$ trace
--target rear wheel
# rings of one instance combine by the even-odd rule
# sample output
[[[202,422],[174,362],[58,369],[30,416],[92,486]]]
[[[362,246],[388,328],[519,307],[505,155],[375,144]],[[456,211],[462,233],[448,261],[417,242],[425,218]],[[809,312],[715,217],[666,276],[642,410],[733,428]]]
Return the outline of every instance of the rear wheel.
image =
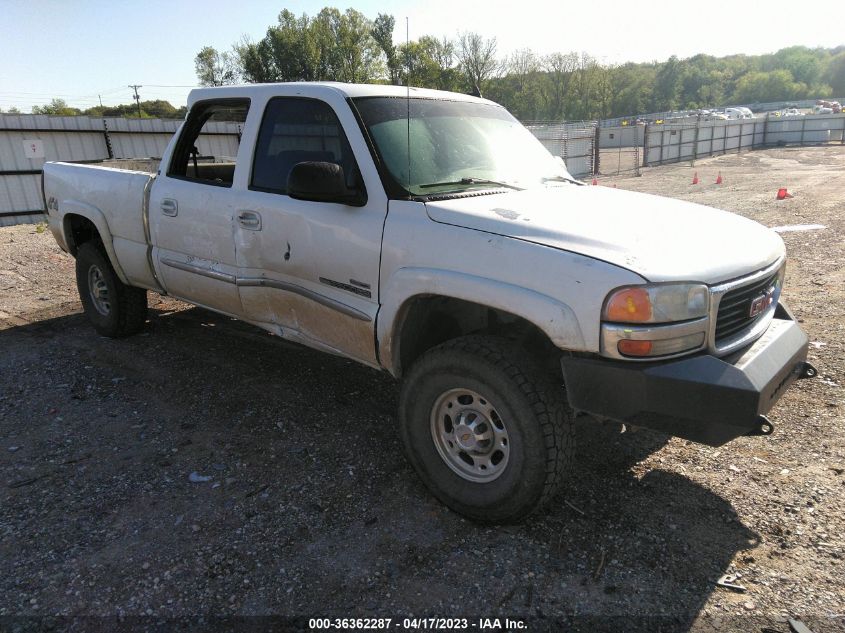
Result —
[[[574,448],[573,421],[563,396],[563,387],[553,384],[519,346],[503,339],[484,336],[467,336],[447,342],[425,353],[411,369],[403,383],[400,401],[400,423],[403,442],[410,461],[435,496],[452,509],[472,519],[483,522],[513,522],[521,519],[538,509],[551,499],[571,462]]]
[[[78,290],[85,314],[99,334],[113,338],[125,337],[136,333],[142,329],[147,317],[147,297],[146,290],[122,284],[98,242],[90,241],[82,244],[78,249],[76,261],[76,275]]]

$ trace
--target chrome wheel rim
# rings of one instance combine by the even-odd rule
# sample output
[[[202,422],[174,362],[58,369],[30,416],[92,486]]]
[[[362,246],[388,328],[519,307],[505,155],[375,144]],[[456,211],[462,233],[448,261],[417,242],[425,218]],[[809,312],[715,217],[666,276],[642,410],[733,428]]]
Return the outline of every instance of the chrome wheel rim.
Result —
[[[92,264],[89,268],[88,273],[88,283],[89,293],[93,306],[101,315],[108,316],[110,313],[110,301],[108,287],[101,269],[96,265]]]
[[[509,457],[510,439],[504,422],[488,399],[469,389],[451,389],[438,396],[432,408],[430,419],[431,436],[439,455],[451,470],[466,480],[485,484],[496,479],[506,470]]]

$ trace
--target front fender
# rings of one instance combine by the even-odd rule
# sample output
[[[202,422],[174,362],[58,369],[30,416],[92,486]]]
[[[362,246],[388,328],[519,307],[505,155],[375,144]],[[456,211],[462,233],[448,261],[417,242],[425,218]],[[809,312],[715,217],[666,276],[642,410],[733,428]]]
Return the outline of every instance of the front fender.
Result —
[[[121,282],[128,285],[129,281],[121,267],[115,252],[113,244],[113,238],[104,214],[98,208],[82,201],[71,199],[67,199],[58,201],[58,211],[61,218],[62,239],[67,246],[70,253],[75,256],[77,248],[72,238],[69,215],[77,215],[85,218],[93,223],[98,232],[112,266]]]
[[[381,363],[392,374],[397,375],[399,368],[397,339],[407,307],[414,297],[435,295],[459,299],[491,307],[522,317],[542,330],[558,348],[574,351],[586,351],[586,346],[576,315],[568,305],[542,293],[504,282],[479,276],[442,269],[415,267],[399,268],[382,287],[381,294],[383,302],[379,312],[376,329]]]

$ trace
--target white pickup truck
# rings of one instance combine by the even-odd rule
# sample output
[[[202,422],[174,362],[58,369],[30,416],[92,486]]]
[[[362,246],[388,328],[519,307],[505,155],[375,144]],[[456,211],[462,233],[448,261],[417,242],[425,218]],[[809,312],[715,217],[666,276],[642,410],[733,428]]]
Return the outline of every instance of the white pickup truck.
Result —
[[[549,501],[573,457],[573,417],[584,412],[717,446],[740,435],[771,433],[773,426],[765,416],[794,379],[816,374],[806,360],[808,340],[780,300],[786,253],[779,235],[738,215],[674,200],[582,184],[503,108],[489,101],[458,94],[390,86],[298,83],[198,89],[190,93],[188,117],[169,145],[157,174],[57,163],[45,164],[43,189],[52,232],[61,247],[76,257],[77,281],[84,310],[99,333],[120,338],[144,328],[148,289],[241,319],[283,337],[387,371],[403,382],[396,429],[417,472],[435,495],[453,509],[481,522],[516,521]],[[201,156],[197,139],[216,121],[240,122],[242,134],[212,157],[207,142]]]

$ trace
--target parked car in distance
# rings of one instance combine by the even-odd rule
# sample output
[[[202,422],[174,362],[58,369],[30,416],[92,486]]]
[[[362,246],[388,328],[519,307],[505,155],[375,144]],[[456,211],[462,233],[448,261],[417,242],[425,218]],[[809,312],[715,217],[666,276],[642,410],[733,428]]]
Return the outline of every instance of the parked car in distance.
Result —
[[[755,119],[755,116],[748,107],[730,107],[724,109],[725,116],[730,120],[751,119]]]
[[[817,114],[838,114],[842,112],[842,106],[838,101],[818,100],[813,108],[813,112]]]

